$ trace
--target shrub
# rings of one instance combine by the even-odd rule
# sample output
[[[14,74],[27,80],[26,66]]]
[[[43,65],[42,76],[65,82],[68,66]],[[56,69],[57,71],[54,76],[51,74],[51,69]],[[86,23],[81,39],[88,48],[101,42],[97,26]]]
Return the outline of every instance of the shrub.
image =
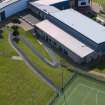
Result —
[[[19,35],[19,31],[18,30],[14,30],[13,32],[13,36],[18,36]]]
[[[21,23],[19,19],[16,17],[15,16],[12,20],[13,23],[20,24]]]
[[[18,30],[19,27],[17,25],[13,25],[11,28],[14,30]]]

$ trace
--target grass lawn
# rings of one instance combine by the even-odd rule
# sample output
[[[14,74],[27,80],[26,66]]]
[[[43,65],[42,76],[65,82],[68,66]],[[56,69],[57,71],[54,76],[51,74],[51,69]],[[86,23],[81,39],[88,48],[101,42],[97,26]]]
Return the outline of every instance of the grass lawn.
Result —
[[[27,39],[33,43],[33,48],[34,46],[36,50],[37,48],[37,52],[38,51],[45,57],[47,58],[45,59],[51,60],[51,58],[48,53],[47,50],[46,52],[43,46],[44,45],[39,44],[36,38],[37,37],[32,36],[31,32],[27,31],[29,32],[24,31],[22,28],[19,28],[19,30],[21,33],[21,35],[25,36]]]
[[[54,85],[60,86],[61,88],[62,82],[62,77],[61,76],[63,71],[64,77],[64,82],[66,82],[69,78],[72,73],[65,68],[61,67],[55,68],[49,66],[45,63],[38,57],[34,54],[33,53],[21,40],[18,44],[19,47],[21,48],[31,61],[37,65],[37,68],[38,66],[40,70],[41,69],[44,74],[56,84]],[[27,38],[34,44],[35,42],[35,47],[39,50],[43,50],[43,51],[41,52],[45,53],[45,50],[42,49],[44,48],[41,46],[40,45],[37,41],[38,40],[34,39],[31,33],[27,33],[26,36],[29,36]],[[20,29],[20,33],[25,34],[26,32],[24,30]]]
[[[101,5],[102,5],[102,6],[104,9],[105,11],[105,0],[93,0],[93,2],[95,2]]]
[[[76,77],[75,78],[67,88],[64,93],[64,94],[61,95],[54,104],[55,105],[105,105],[105,84],[100,82],[94,81],[96,80],[90,79],[79,75]]]
[[[12,49],[8,42],[8,37],[9,29],[5,28],[4,30],[5,32],[3,34],[4,38],[2,39],[0,39],[0,105],[46,105],[46,104],[53,95],[55,94],[51,88],[41,80],[40,79],[37,75],[33,74],[29,68],[25,65],[23,61],[19,61],[13,60],[10,58],[13,56],[17,56],[16,52]]]
[[[40,59],[40,58],[35,55],[34,54],[21,40],[18,44],[18,45],[24,52],[32,62],[36,64],[39,69],[41,69],[44,74],[50,79],[58,86],[60,87],[62,82],[61,79],[62,81],[61,77],[62,71],[64,74],[64,82],[67,81],[72,73],[65,68],[61,67],[55,68],[53,68],[49,66],[41,60]],[[44,53],[44,50],[43,51]]]

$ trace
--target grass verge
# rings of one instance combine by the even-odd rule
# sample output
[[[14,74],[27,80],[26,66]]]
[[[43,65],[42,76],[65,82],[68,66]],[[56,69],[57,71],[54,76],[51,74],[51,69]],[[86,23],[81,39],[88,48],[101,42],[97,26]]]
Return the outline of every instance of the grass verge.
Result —
[[[60,76],[62,76],[62,72],[63,72],[64,82],[66,82],[69,78],[71,74],[72,73],[65,68],[61,67],[55,68],[51,67],[45,63],[31,51],[21,40],[18,44],[19,48],[20,47],[30,60],[32,62],[43,72],[46,76],[54,82],[56,86],[61,87],[62,83],[61,85],[62,81],[62,77]]]
[[[13,55],[14,56],[18,56],[16,52],[11,47],[9,44],[8,39],[8,35],[11,30],[8,28],[4,28],[3,37],[4,38],[0,39],[0,105],[33,105],[46,105],[46,104],[53,95],[55,94],[51,88],[41,80],[40,79],[37,75],[32,73],[30,69],[25,65],[23,61],[20,61],[11,59]]]

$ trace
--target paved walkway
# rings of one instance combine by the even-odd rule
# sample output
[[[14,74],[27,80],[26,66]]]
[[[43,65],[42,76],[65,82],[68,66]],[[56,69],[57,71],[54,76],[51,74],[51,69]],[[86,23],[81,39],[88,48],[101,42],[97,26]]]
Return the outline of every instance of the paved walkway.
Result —
[[[44,48],[49,54],[52,59],[53,62],[57,64],[59,65],[57,66],[60,66],[60,62],[57,58],[57,56],[54,50],[53,51],[51,47],[45,40],[41,39],[40,40]]]
[[[20,18],[19,20],[21,21],[21,24],[18,25],[23,28],[25,31],[29,31],[34,29],[35,28],[24,20]]]
[[[44,48],[48,53],[51,58],[53,63],[58,66],[60,66],[60,62],[59,64],[60,61],[58,61],[55,53],[52,49],[47,46],[43,44]]]
[[[32,43],[25,37],[24,36],[20,36],[21,41],[25,44],[26,44],[27,47],[37,56],[44,62],[50,66],[54,67],[58,67],[59,66],[57,62],[54,62],[56,61],[52,59],[52,61],[51,61],[47,59],[42,55],[41,54],[41,53],[36,50],[35,47],[33,47]],[[52,56],[53,56],[53,55],[52,54]]]
[[[55,91],[58,93],[59,93],[59,88],[56,87],[52,81],[48,78],[47,77],[47,76],[42,73],[40,69],[39,71],[39,69],[36,65],[31,62],[22,50],[23,49],[21,49],[17,46],[16,42],[14,42],[11,34],[9,34],[9,36],[8,40],[10,44],[12,47],[13,48],[14,48],[19,55],[19,56],[23,58],[24,61],[30,69],[31,70],[36,74],[46,83]]]
[[[71,64],[70,67],[72,68],[70,69],[80,74],[84,74],[82,75],[90,77],[96,80],[102,81],[103,82],[104,81],[105,83],[105,74],[100,73],[95,71],[86,72],[86,70],[80,68]],[[98,77],[99,77],[99,78],[98,79]],[[100,77],[101,77],[101,78],[100,79]]]
[[[97,76],[104,77],[105,79],[105,74],[94,71],[92,71],[88,72]]]

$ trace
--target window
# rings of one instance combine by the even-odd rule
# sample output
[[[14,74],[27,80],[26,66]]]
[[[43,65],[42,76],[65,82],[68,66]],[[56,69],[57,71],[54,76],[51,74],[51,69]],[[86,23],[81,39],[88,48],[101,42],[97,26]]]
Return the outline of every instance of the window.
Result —
[[[86,2],[82,2],[81,5],[86,5]]]
[[[45,40],[48,41],[48,36],[46,36]]]
[[[68,55],[67,49],[66,51],[64,48],[64,54],[67,55]]]
[[[51,39],[49,39],[49,42],[51,42]]]
[[[59,50],[62,51],[62,47],[60,46],[59,45]]]
[[[54,45],[57,45],[56,41],[55,43],[54,41]]]

